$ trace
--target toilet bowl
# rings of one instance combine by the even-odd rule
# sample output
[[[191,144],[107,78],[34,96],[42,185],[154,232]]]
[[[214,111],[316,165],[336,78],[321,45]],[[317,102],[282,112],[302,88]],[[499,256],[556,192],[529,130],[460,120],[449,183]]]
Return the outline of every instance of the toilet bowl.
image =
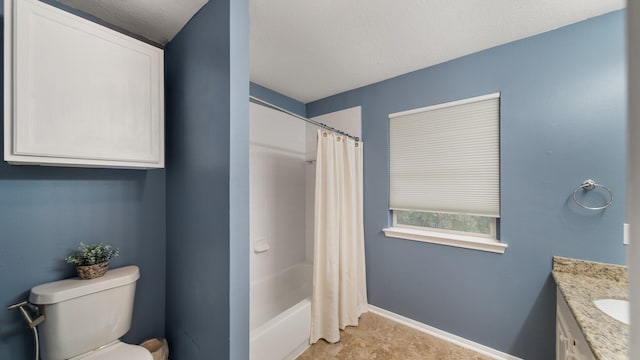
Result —
[[[39,285],[31,289],[30,302],[38,306],[45,317],[44,322],[39,325],[42,360],[153,360],[151,353],[141,346],[123,343],[119,339],[130,330],[136,283],[140,276],[139,269],[136,265],[109,270],[103,277],[89,280],[82,280],[75,278]]]

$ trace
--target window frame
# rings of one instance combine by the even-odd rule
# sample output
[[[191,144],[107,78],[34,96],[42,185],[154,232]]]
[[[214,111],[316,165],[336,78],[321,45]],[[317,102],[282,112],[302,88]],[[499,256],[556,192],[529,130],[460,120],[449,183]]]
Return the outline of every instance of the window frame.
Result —
[[[503,254],[508,246],[507,244],[494,239],[490,239],[485,237],[479,237],[441,232],[422,230],[400,227],[389,227],[382,230],[386,237],[396,238],[400,239],[444,245],[462,248],[489,252]]]
[[[490,219],[490,231],[488,234],[449,229],[438,228],[421,226],[414,225],[402,224],[397,222],[397,211],[416,212],[420,211],[406,210],[392,210],[392,226],[399,228],[405,228],[425,231],[434,232],[439,232],[456,235],[462,235],[497,240],[497,218],[493,217],[483,216],[478,217],[485,217]],[[431,211],[425,211],[425,212],[437,214],[446,214],[442,212]],[[465,215],[467,214],[454,213],[450,214],[457,215]]]
[[[398,238],[403,239],[451,246],[503,254],[508,246],[507,244],[500,241],[497,235],[499,231],[499,222],[498,217],[481,215],[477,216],[487,217],[491,219],[490,230],[490,234],[475,233],[457,230],[426,227],[403,224],[398,224],[397,219],[397,211],[402,211],[419,212],[422,210],[389,209],[391,217],[391,227],[382,229],[386,237]],[[482,98],[488,98],[497,97],[501,108],[501,95],[499,92],[491,94],[463,99],[406,111],[389,115],[389,119],[399,116],[399,114],[410,114],[419,110],[426,111],[442,108],[462,105],[476,101]],[[446,213],[464,215],[462,212],[452,212],[429,210],[423,210],[426,212],[442,214]],[[501,115],[498,111],[498,131],[500,131]],[[498,182],[498,189],[500,197],[501,190]],[[498,142],[498,151],[501,152],[500,145]],[[498,154],[498,162],[500,157]]]

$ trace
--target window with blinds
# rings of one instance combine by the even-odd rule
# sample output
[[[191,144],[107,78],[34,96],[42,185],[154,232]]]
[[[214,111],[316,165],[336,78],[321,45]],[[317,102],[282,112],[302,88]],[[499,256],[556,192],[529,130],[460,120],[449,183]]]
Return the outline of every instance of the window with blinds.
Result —
[[[446,232],[476,235],[496,239],[496,220],[500,215],[499,166],[499,138],[500,94],[496,93],[422,108],[389,115],[390,131],[390,208],[393,212],[394,226],[435,229]]]

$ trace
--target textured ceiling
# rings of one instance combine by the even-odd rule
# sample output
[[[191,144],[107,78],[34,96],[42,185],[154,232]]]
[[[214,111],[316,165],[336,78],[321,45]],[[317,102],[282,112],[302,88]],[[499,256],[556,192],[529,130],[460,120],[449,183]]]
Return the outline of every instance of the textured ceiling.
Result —
[[[625,0],[403,0],[250,0],[251,22],[251,81],[289,96],[305,103],[369,84],[502,44],[537,34],[625,7]]]
[[[305,103],[396,76],[499,45],[530,36],[625,7],[625,0],[341,0],[249,0],[251,17],[250,68],[252,81]],[[94,16],[123,29],[163,45],[169,42],[208,0],[58,0],[63,3]]]
[[[85,0],[58,0],[62,3],[94,16],[120,28],[153,41],[159,44],[164,45],[170,41],[208,0]]]

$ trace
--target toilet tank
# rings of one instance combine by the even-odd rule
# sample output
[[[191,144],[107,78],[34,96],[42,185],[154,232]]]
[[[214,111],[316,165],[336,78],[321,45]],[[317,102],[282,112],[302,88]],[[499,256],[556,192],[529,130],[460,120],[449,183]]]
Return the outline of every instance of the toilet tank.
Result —
[[[89,280],[81,280],[77,278],[68,279],[40,285],[32,288],[29,302],[38,305],[45,316],[45,321],[38,326],[41,338],[41,356],[43,360],[59,360],[68,359],[98,348],[120,338],[130,329],[136,282],[140,275],[138,266],[127,266],[107,271],[103,277]]]

